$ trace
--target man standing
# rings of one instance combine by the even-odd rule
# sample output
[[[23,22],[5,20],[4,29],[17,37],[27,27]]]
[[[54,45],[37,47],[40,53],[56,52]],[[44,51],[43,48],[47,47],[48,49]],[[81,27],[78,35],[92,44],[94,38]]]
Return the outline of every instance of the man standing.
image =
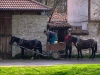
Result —
[[[67,58],[68,57],[69,59],[71,59],[71,53],[72,53],[72,42],[69,42],[67,41],[69,39],[69,37],[71,37],[71,33],[68,33],[68,35],[65,36],[64,42],[66,42],[65,58]],[[68,53],[68,52],[70,52]],[[69,51],[68,51],[69,50]]]
[[[46,31],[45,29],[44,34],[48,35],[47,36],[47,44],[49,41],[50,44],[54,44],[54,43],[57,38],[56,33],[52,31]]]

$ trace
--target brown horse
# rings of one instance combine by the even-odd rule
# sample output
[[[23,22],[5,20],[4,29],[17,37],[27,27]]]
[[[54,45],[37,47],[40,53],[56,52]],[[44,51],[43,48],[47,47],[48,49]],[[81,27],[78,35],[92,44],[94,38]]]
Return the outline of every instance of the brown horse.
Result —
[[[81,56],[81,60],[83,58],[82,55],[82,49],[92,49],[92,53],[90,57],[90,59],[91,59],[95,58],[95,54],[97,51],[97,41],[96,41],[92,39],[83,40],[81,39],[75,38],[77,37],[70,36],[68,40],[67,39],[67,44],[69,42],[73,42],[76,48],[77,48],[78,54],[78,58],[77,58],[78,60]]]

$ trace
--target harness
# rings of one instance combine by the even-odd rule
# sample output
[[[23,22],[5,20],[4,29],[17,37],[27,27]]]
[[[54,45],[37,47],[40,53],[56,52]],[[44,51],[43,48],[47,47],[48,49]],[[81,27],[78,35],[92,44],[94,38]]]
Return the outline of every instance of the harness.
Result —
[[[39,48],[37,47],[38,41],[36,38],[35,41],[36,41],[34,46],[31,44],[34,48]]]
[[[30,44],[32,43],[27,42],[25,43],[29,43],[33,48],[39,48],[37,47],[38,41],[39,40],[35,39],[36,43],[35,41],[35,45]],[[18,44],[21,45],[24,43],[24,39],[20,39]]]
[[[80,41],[81,40],[77,38],[77,41],[75,45],[76,47]]]
[[[22,39],[19,40],[19,45],[21,45],[22,44],[24,40]]]

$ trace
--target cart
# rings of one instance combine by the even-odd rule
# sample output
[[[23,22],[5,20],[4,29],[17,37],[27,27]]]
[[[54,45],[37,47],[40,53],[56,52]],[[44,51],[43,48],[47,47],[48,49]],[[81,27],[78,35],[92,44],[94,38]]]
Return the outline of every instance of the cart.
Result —
[[[51,55],[53,59],[57,59],[56,60],[60,58],[62,56],[60,55],[65,55],[65,53],[66,43],[64,42],[58,42],[60,43],[52,44],[46,44],[46,49],[48,54],[49,52],[49,55]]]
[[[25,48],[27,50],[33,51],[34,53],[44,56],[50,56],[54,59],[56,59],[54,60],[60,59],[61,55],[65,55],[65,53],[66,43],[64,42],[58,42],[60,43],[52,44],[46,44],[46,51],[44,51],[41,53],[40,53],[36,51],[34,51],[34,49],[31,50],[21,46],[17,45],[19,47]],[[13,43],[13,45],[14,45],[14,44]],[[16,45],[15,44],[15,46],[16,46]]]

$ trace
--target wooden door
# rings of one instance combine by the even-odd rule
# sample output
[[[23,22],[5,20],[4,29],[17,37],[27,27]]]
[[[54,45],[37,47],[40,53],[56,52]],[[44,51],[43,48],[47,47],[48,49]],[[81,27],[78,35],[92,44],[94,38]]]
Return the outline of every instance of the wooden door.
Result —
[[[12,56],[11,45],[10,47],[9,42],[11,38],[12,27],[11,24],[11,12],[5,11],[0,11],[0,58],[6,59],[7,58],[11,58]]]
[[[58,30],[58,42],[64,42],[64,39],[66,35],[66,32],[69,30],[67,29],[65,30]]]

